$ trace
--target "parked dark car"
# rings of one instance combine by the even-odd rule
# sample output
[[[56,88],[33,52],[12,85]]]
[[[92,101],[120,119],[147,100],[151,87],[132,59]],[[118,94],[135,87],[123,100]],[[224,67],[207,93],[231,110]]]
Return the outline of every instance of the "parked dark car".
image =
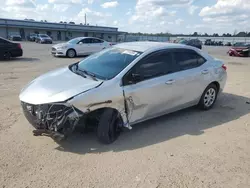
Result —
[[[11,42],[11,41],[5,39],[0,37],[0,57],[1,59],[5,59],[8,60],[12,58],[10,57],[19,57],[23,55],[23,51],[20,43]]]
[[[196,39],[186,40],[185,39],[178,42],[181,44],[183,44],[195,47],[197,48],[202,49],[202,42],[200,40]]]
[[[27,38],[28,41],[36,41],[36,39],[38,36],[38,34],[32,33],[28,35]]]
[[[212,40],[210,39],[206,39],[204,44],[207,45],[212,45]]]
[[[22,41],[22,37],[20,35],[16,34],[11,34],[13,35],[9,35],[8,39],[9,37],[9,40],[16,41]]]
[[[43,43],[52,44],[52,38],[45,34],[38,34],[37,38],[36,39],[36,43],[41,43],[42,44]]]
[[[224,45],[227,46],[232,46],[231,42],[228,42]]]

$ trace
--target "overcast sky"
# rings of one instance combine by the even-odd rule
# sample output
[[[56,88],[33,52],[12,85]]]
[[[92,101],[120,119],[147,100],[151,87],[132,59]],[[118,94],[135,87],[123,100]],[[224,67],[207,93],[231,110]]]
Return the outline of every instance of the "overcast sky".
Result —
[[[38,20],[45,20],[53,22],[66,21],[73,21],[77,23],[84,23],[84,14],[87,13],[87,22],[91,25],[111,26],[118,27],[120,31],[151,33],[163,32],[178,33],[183,33],[187,34],[195,31],[204,33],[205,32],[210,34],[215,32],[222,33],[226,32],[233,33],[234,30],[241,31],[246,31],[250,32],[250,0],[118,0],[114,1],[100,0],[0,0],[1,5],[0,18],[6,18],[23,19],[28,18]]]

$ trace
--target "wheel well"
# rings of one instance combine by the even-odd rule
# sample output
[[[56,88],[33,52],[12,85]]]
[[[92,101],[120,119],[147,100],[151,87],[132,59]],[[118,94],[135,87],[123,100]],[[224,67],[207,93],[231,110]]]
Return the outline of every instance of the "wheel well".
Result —
[[[220,87],[220,84],[216,81],[213,82],[209,85],[214,84],[215,85],[218,91],[219,91]]]
[[[83,117],[86,124],[86,125],[93,126],[97,126],[99,122],[100,118],[102,114],[105,110],[110,109],[114,110],[119,113],[120,118],[121,116],[121,115],[119,111],[117,109],[108,107],[104,107],[104,108],[97,109],[88,113],[83,116],[85,117]],[[121,119],[123,122],[122,118]]]
[[[68,53],[69,50],[71,50],[75,51],[76,56],[77,54],[77,53],[75,49],[73,48],[69,48],[71,49],[68,49],[66,53]]]

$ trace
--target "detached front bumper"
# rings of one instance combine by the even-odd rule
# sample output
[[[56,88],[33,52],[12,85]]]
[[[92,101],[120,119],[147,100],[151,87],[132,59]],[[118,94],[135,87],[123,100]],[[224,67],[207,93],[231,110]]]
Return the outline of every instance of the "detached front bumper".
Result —
[[[47,133],[58,133],[64,136],[66,136],[72,132],[83,114],[81,111],[72,106],[66,104],[56,103],[48,104],[36,105],[30,104],[23,102],[21,102],[21,104],[24,114],[26,118],[33,127],[40,131],[43,131]]]
[[[57,56],[66,56],[67,50],[65,49],[60,49],[52,48],[51,53],[52,55]]]

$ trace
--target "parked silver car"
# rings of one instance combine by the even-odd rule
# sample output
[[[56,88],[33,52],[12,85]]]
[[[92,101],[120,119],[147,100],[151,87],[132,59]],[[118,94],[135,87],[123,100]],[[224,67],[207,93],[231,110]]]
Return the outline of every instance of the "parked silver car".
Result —
[[[52,47],[51,53],[55,56],[66,56],[72,58],[79,55],[90,55],[90,54],[98,52],[104,49],[108,48],[113,45],[112,44],[108,42],[98,38],[92,37],[79,37],[71,40],[66,43],[63,43],[57,44],[53,46]]]
[[[208,110],[213,106],[219,93],[223,90],[227,79],[226,66],[219,60],[215,59],[206,53],[194,47],[178,44],[151,42],[132,42],[119,44],[92,55],[79,62],[73,64],[50,72],[37,78],[30,83],[21,91],[20,98],[22,107],[25,115],[29,122],[36,128],[34,134],[39,135],[44,134],[48,134],[55,138],[60,139],[68,135],[74,130],[76,126],[81,126],[85,128],[88,126],[96,127],[98,139],[104,143],[112,143],[119,135],[121,128],[124,127],[131,129],[133,124],[147,120],[168,113],[192,106],[197,104],[201,109]]]

